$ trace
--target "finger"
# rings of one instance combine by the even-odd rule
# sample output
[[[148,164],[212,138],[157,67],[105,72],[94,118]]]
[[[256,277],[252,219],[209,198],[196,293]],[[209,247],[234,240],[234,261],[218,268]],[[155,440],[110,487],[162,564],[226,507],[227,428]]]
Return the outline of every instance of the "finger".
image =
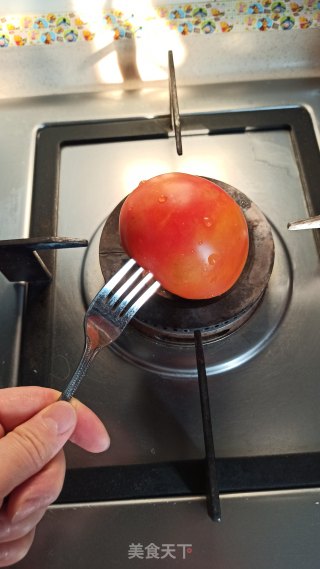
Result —
[[[9,497],[6,507],[6,514],[13,524],[19,522],[40,509],[46,508],[57,499],[61,491],[63,485],[65,474],[65,459],[64,452],[61,450],[42,470],[13,490]]]
[[[34,529],[23,537],[17,540],[9,542],[4,544],[0,544],[0,567],[6,567],[13,564],[18,562],[26,555],[30,548],[32,544],[35,533]]]
[[[44,408],[58,400],[59,396],[59,392],[50,389],[32,386],[32,387],[3,388],[0,392],[0,421],[6,432],[13,430],[15,427],[31,418],[37,413]]]
[[[15,428],[15,427],[31,418],[42,409],[58,400],[61,392],[52,389],[33,386],[27,387],[7,388],[1,389],[0,396],[0,422],[7,433]],[[110,438],[103,424],[93,412],[79,401],[73,398],[71,402],[77,413],[77,426],[72,436],[71,441],[85,449],[91,452],[101,452],[107,449],[110,444]],[[1,437],[1,426],[0,428],[0,439]]]
[[[0,498],[7,496],[13,489],[38,472],[58,453],[69,438],[75,428],[77,417],[74,409],[68,402],[60,401],[46,408],[26,422],[17,427],[0,440],[0,463],[1,467],[0,484]]]
[[[93,411],[84,405],[77,399],[73,398],[70,402],[76,411],[77,415],[77,425],[75,430],[70,438],[71,442],[90,452],[95,453],[106,451],[110,445],[110,437],[104,425]]]
[[[17,540],[26,535],[35,528],[44,515],[47,509],[43,507],[42,509],[36,510],[33,514],[18,522],[14,523],[9,519],[5,512],[0,513],[0,545],[6,543]]]

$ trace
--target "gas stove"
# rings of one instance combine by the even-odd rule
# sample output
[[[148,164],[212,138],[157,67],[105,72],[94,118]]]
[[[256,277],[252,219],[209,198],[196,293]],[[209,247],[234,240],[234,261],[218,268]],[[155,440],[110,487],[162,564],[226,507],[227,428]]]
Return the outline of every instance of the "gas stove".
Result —
[[[318,409],[318,324],[320,313],[318,282],[320,274],[318,232],[287,232],[287,222],[314,214],[320,211],[318,128],[313,112],[287,94],[285,104],[279,104],[285,95],[279,83],[278,97],[257,97],[253,106],[239,90],[237,104],[225,110],[214,103],[217,90],[183,89],[180,98],[183,154],[178,157],[169,114],[153,112],[149,117],[142,113],[141,104],[134,103],[130,116],[116,115],[120,105],[113,99],[113,111],[104,113],[98,96],[98,111],[82,118],[80,100],[68,120],[42,120],[35,133],[30,234],[33,239],[54,236],[70,238],[84,247],[38,253],[52,275],[52,281],[10,285],[3,279],[4,289],[17,313],[25,303],[24,319],[12,318],[12,335],[19,358],[11,368],[10,385],[42,385],[62,389],[77,366],[83,347],[83,319],[86,308],[100,287],[125,259],[117,234],[117,219],[123,198],[143,179],[166,172],[180,171],[215,179],[240,202],[249,219],[251,257],[243,277],[242,292],[232,291],[227,303],[190,303],[159,295],[145,306],[117,342],[98,355],[76,396],[95,410],[108,427],[112,442],[109,452],[91,456],[70,445],[66,448],[68,472],[57,510],[68,504],[114,504],[147,504],[188,503],[193,511],[201,495],[206,495],[205,450],[194,333],[197,329],[201,334],[213,429],[218,483],[222,504],[222,521],[229,516],[227,499],[240,491],[252,495],[258,491],[272,500],[277,493],[291,488],[295,493],[320,486],[320,423]],[[7,386],[7,372],[0,381]],[[45,100],[41,114],[45,116]]]

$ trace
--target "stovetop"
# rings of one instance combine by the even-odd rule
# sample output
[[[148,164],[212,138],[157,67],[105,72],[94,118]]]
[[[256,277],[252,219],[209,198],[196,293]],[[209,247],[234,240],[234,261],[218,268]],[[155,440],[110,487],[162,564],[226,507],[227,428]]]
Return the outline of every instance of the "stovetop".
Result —
[[[311,232],[288,233],[287,222],[304,217],[317,205],[317,195],[305,193],[315,165],[308,162],[308,152],[304,151],[304,164],[298,166],[295,152],[297,142],[287,126],[286,112],[302,114],[309,124],[305,132],[297,121],[300,148],[308,149],[308,135],[318,134],[317,118],[319,110],[317,81],[310,81],[309,88],[295,81],[295,91],[284,82],[271,85],[238,85],[231,94],[230,87],[182,88],[180,94],[180,108],[184,124],[182,157],[176,156],[174,139],[166,132],[168,122],[166,93],[111,93],[89,97],[62,97],[59,102],[48,99],[25,101],[22,126],[32,147],[27,149],[20,143],[17,150],[28,183],[17,201],[16,215],[10,229],[3,228],[4,238],[23,236],[27,231],[30,210],[32,214],[31,233],[41,235],[47,223],[47,194],[51,192],[50,172],[55,172],[58,191],[56,223],[57,235],[89,239],[89,250],[59,251],[56,256],[55,282],[51,285],[50,338],[30,326],[28,332],[34,354],[27,364],[17,365],[21,320],[17,318],[25,292],[25,285],[9,285],[3,280],[3,293],[8,299],[4,312],[14,343],[4,349],[1,384],[37,383],[61,388],[76,366],[83,347],[83,315],[88,302],[102,283],[98,252],[100,234],[106,217],[140,180],[167,171],[182,171],[222,180],[245,192],[266,215],[271,225],[275,244],[275,264],[265,298],[248,323],[230,336],[205,346],[217,458],[224,459],[293,455],[319,452],[317,324],[320,310],[317,292],[319,261],[317,244]],[[109,452],[101,455],[88,455],[70,446],[67,450],[69,468],[153,464],[202,459],[204,453],[199,396],[193,346],[177,347],[149,341],[130,327],[115,349],[107,349],[97,357],[78,396],[93,408],[108,426],[113,443]],[[42,154],[41,133],[59,133],[71,128],[65,141],[62,136],[60,163],[55,162],[55,154]],[[254,122],[242,109],[277,117],[276,123]],[[147,121],[147,135],[127,134],[140,121]],[[37,165],[41,156],[46,156],[32,179],[35,144]],[[20,111],[18,102],[8,109],[8,117]],[[41,368],[35,347],[43,354],[46,366]],[[301,103],[312,106],[310,115],[300,108]],[[10,132],[12,139],[18,140],[18,132]],[[36,197],[31,210],[32,188]],[[111,133],[120,128],[115,141]],[[248,122],[242,125],[239,115]],[[46,150],[51,146],[49,134]]]
[[[87,299],[93,298],[102,283],[98,251],[101,224],[121,199],[143,178],[167,171],[184,171],[225,180],[245,192],[261,208],[272,224],[275,246],[275,264],[265,298],[250,321],[229,337],[205,346],[213,409],[216,450],[218,456],[246,456],[319,450],[319,416],[317,406],[317,328],[320,306],[317,300],[318,254],[312,233],[289,235],[286,227],[288,220],[304,217],[308,213],[288,131],[280,131],[211,135],[193,134],[183,138],[184,153],[181,158],[176,157],[173,138],[63,147],[61,158],[58,234],[86,237],[90,244],[87,253],[83,250],[58,252],[53,324],[54,331],[51,385],[61,388],[76,365],[83,345],[82,321]],[[198,458],[204,454],[194,348],[173,346],[146,338],[130,326],[115,349],[101,353],[89,372],[78,396],[91,404],[109,427],[114,444],[106,455],[88,457],[88,464],[122,464]],[[72,466],[84,466],[84,458],[72,449]]]

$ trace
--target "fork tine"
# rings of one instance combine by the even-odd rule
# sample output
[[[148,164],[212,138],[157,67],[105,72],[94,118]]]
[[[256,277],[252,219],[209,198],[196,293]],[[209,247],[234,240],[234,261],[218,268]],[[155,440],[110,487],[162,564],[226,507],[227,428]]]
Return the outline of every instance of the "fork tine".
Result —
[[[135,297],[153,277],[152,273],[147,273],[141,281],[130,291],[116,308],[115,311],[115,317],[119,317],[123,311],[128,305]]]
[[[109,295],[112,290],[122,279],[131,269],[136,263],[134,259],[131,259],[125,263],[108,282],[104,286],[98,293],[96,297],[93,300],[91,304],[92,306],[98,299],[103,300]]]
[[[130,288],[130,287],[136,280],[144,270],[142,267],[139,267],[123,285],[116,291],[114,293],[112,297],[108,302],[108,305],[111,307],[120,299],[124,292]]]
[[[128,311],[123,314],[122,319],[124,320],[125,324],[129,322],[136,313],[141,307],[158,289],[162,285],[157,281],[155,281],[136,301],[128,310]]]

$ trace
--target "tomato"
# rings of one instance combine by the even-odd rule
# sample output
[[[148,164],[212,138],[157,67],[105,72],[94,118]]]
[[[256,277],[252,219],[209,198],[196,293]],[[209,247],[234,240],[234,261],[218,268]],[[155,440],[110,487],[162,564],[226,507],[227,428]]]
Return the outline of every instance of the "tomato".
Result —
[[[218,296],[229,290],[239,277],[247,259],[249,243],[247,223],[241,208],[225,191],[213,182],[198,176],[181,173],[168,173],[143,181],[126,199],[121,209],[119,221],[120,238],[124,249],[141,266],[150,271],[165,289],[176,295],[189,299],[206,299]]]

